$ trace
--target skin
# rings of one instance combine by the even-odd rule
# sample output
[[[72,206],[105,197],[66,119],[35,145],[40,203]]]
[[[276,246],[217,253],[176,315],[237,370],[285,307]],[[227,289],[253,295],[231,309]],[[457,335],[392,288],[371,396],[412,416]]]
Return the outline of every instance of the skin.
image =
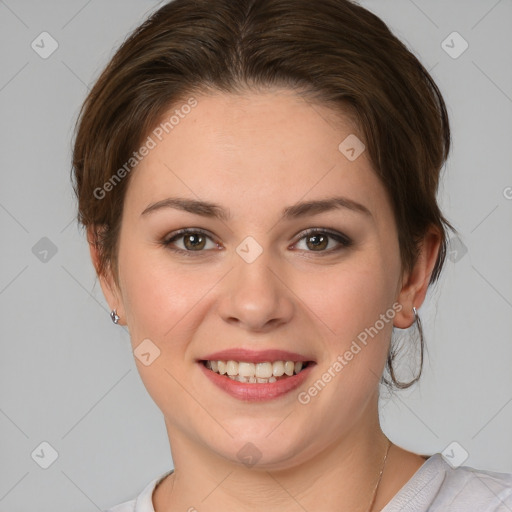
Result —
[[[176,472],[161,483],[152,497],[156,512],[196,509],[202,511],[259,510],[273,511],[324,510],[345,510],[367,512],[387,448],[387,439],[380,427],[378,413],[378,386],[389,348],[392,326],[407,328],[414,322],[412,308],[422,305],[441,239],[433,229],[426,234],[415,268],[409,274],[402,270],[395,221],[386,191],[373,170],[366,152],[351,162],[337,148],[349,134],[360,135],[348,116],[336,114],[325,106],[315,105],[289,90],[274,90],[236,94],[196,95],[198,105],[149,153],[133,172],[125,199],[119,243],[119,286],[108,272],[99,279],[110,308],[116,308],[122,325],[128,325],[133,350],[147,337],[160,349],[160,355],[149,367],[135,360],[147,391],[163,413]],[[272,401],[242,402],[221,391],[205,377],[195,361],[209,353],[236,346],[258,350],[277,348],[300,353],[317,362],[302,388]],[[298,403],[297,392],[309,388],[350,346],[353,340],[397,302],[403,309],[306,405]],[[383,508],[426,459],[392,444],[373,510]],[[173,196],[216,202],[231,213],[231,220],[221,220],[168,208],[140,216],[148,204]],[[290,220],[281,219],[281,210],[300,201],[321,199],[340,195],[364,205],[372,215],[342,208]],[[213,235],[201,251],[178,254],[160,243],[180,228],[202,228]],[[330,237],[328,246],[317,249],[303,236],[307,228],[328,228],[349,236],[354,243],[346,248]],[[235,250],[248,235],[255,239],[264,252],[249,264]],[[242,465],[236,454],[249,441],[261,452],[261,459],[252,468]],[[174,247],[186,250],[186,236],[175,240]],[[91,244],[91,258],[97,267],[98,254]]]

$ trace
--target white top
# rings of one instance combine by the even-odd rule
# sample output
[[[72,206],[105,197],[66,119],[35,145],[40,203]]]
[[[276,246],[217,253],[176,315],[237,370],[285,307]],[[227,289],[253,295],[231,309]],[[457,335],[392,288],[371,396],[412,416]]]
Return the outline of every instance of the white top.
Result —
[[[436,453],[428,458],[425,462],[382,510],[382,512],[512,512],[512,473],[502,473],[480,470],[465,466],[454,468],[446,462],[440,453]],[[152,501],[152,495],[157,484],[173,471],[171,470],[150,482],[139,495],[136,499],[122,503],[105,512],[155,512]]]

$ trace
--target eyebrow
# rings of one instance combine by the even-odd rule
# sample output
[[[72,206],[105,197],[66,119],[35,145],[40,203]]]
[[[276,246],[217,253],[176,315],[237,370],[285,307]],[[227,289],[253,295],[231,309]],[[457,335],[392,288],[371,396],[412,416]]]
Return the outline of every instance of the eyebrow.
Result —
[[[314,215],[333,210],[343,208],[372,217],[370,210],[363,205],[348,198],[336,196],[324,199],[314,200],[297,203],[282,210],[282,220],[289,220],[309,215]],[[170,208],[189,212],[198,215],[211,218],[216,218],[225,221],[230,220],[230,213],[219,205],[210,202],[192,199],[172,197],[148,205],[140,215],[143,216],[155,211],[166,208]]]

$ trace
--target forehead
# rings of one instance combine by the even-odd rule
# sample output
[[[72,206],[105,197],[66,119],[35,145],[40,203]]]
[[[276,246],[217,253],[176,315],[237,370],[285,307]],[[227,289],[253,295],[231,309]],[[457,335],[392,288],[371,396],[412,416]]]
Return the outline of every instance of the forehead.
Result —
[[[176,104],[162,117],[162,121],[149,135],[153,147],[135,168],[125,201],[141,210],[150,202],[158,201],[171,194],[211,200],[235,208],[246,208],[264,204],[267,209],[274,203],[280,211],[284,204],[336,194],[345,194],[355,201],[371,200],[371,208],[379,208],[384,197],[384,190],[371,165],[355,123],[350,118],[287,90],[274,90],[265,92],[238,94],[212,94],[195,96],[195,106],[185,109],[186,101]],[[354,151],[346,153],[347,145],[356,152],[354,160]]]

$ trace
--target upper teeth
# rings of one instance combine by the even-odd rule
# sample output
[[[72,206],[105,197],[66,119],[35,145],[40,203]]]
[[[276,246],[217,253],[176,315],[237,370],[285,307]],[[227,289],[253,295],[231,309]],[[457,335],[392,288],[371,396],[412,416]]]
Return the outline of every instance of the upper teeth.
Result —
[[[207,361],[205,365],[213,371],[222,375],[227,374],[228,376],[253,377],[267,379],[272,377],[279,377],[284,375],[291,376],[300,372],[303,366],[303,362],[284,361],[264,362],[258,363],[230,361]]]

